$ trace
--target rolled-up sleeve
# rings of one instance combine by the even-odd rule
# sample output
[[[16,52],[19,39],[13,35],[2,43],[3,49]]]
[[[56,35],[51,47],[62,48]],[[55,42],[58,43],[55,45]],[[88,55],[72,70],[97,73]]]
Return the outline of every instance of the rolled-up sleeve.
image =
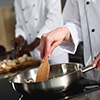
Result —
[[[60,45],[60,49],[66,52],[74,54],[76,52],[77,48],[77,47],[80,41],[81,42],[82,41],[82,37],[81,26],[80,20],[79,16],[80,18],[79,13],[78,4],[77,0],[67,0],[65,7],[63,11],[63,15],[64,25],[63,27],[67,27],[69,30],[71,34],[72,40],[74,42],[71,43],[63,41]]]

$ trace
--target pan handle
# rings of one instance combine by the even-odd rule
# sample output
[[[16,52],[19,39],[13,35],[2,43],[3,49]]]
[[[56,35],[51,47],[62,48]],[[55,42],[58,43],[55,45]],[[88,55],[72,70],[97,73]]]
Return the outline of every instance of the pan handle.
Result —
[[[93,69],[97,67],[93,67],[92,64],[88,66],[82,68],[82,72],[84,73]]]

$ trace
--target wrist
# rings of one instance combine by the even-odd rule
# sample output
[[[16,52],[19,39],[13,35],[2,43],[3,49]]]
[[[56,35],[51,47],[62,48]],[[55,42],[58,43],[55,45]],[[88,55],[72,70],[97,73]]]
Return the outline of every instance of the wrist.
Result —
[[[33,41],[29,46],[30,47],[30,51],[33,51],[35,49]]]
[[[31,52],[32,51],[40,44],[40,40],[41,39],[37,38],[30,44],[31,48]]]
[[[68,28],[67,27],[63,27],[64,37],[64,41],[71,42],[72,42],[72,39],[71,34]]]
[[[24,39],[21,35],[19,36],[18,37],[18,38],[21,44],[24,40]]]

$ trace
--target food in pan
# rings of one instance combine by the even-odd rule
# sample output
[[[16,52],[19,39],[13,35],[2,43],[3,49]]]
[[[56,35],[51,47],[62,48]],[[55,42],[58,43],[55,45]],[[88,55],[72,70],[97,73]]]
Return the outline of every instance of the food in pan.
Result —
[[[24,54],[24,55],[20,57],[13,60],[8,59],[10,60],[8,60],[4,59],[4,60],[0,62],[0,73],[3,73],[13,71],[17,69],[19,69],[26,66],[30,65],[34,59],[31,57],[30,57],[26,54]]]
[[[32,79],[30,79],[24,82],[28,83],[33,83],[35,81]]]

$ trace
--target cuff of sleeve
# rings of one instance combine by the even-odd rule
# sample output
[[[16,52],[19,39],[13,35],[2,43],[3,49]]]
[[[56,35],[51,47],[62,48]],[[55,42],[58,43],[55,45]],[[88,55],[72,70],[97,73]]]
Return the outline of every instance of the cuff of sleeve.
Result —
[[[70,42],[63,41],[59,46],[60,49],[65,52],[69,53],[74,54],[76,50],[75,51],[75,47],[74,43],[70,43]]]
[[[63,27],[67,27],[69,30],[71,34],[72,40],[73,42],[72,43],[64,41],[60,44],[60,49],[66,52],[74,54],[76,51],[80,41],[81,41],[79,37],[81,37],[79,35],[81,34],[77,34],[81,32],[77,32],[76,28],[75,27],[74,25],[73,27],[73,25],[69,23],[69,24],[64,25]]]

